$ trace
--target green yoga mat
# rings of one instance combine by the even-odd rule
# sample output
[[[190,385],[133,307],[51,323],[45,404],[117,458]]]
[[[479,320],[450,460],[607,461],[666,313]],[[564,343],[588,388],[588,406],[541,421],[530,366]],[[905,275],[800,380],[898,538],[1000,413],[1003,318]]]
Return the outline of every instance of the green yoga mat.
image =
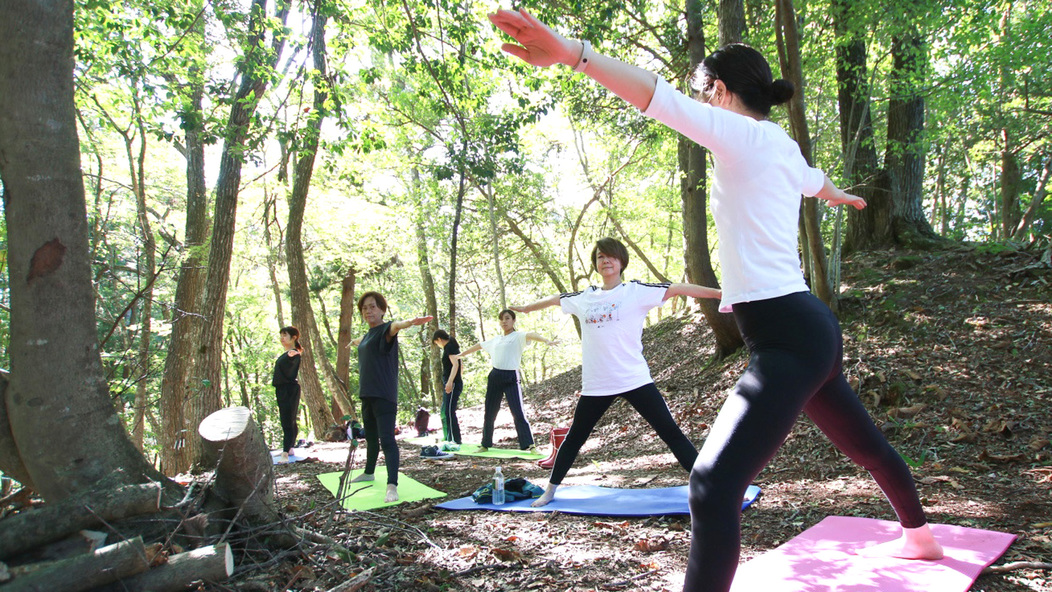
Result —
[[[375,480],[370,482],[346,483],[343,504],[347,510],[369,510],[377,508],[393,506],[399,503],[446,497],[447,494],[429,487],[403,474],[399,475],[398,489],[399,501],[388,503],[384,502],[387,484],[386,466],[377,466],[374,476]],[[317,475],[319,480],[335,497],[339,487],[339,480],[342,472],[331,472]],[[348,481],[363,473],[360,468],[349,472]]]
[[[470,456],[490,458],[507,459],[513,458],[527,460],[540,460],[546,458],[545,454],[532,453],[528,450],[519,450],[491,448],[484,452],[479,451],[479,445],[465,444],[458,450],[453,453],[459,456]]]

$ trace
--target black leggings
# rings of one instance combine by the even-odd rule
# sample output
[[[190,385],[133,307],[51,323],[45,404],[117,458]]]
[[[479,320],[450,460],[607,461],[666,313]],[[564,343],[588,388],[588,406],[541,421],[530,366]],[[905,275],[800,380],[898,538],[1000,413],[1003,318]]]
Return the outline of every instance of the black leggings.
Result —
[[[397,415],[397,404],[382,398],[374,397],[362,397],[362,420],[367,446],[366,463],[364,473],[369,474],[374,474],[381,447],[384,453],[388,478],[386,483],[398,485],[399,451],[395,437],[395,431]]]
[[[617,397],[624,397],[651,426],[666,444],[686,471],[690,471],[698,454],[693,444],[678,427],[665,401],[654,384],[650,383],[627,392],[608,396],[581,396],[578,400],[571,425],[564,441],[558,450],[549,483],[555,485],[561,483],[595,426]]]
[[[443,396],[440,414],[442,423],[443,435],[444,441],[461,444],[461,436],[458,419],[456,415],[459,399],[463,389],[463,382],[459,380],[455,380],[451,392],[447,393],[443,391]],[[445,384],[445,378],[443,384]]]
[[[275,387],[283,438],[282,451],[287,453],[296,445],[298,433],[298,410],[300,399],[300,386],[296,381]]]
[[[729,590],[738,564],[740,547],[740,509],[745,490],[780,448],[801,412],[809,416],[838,449],[869,471],[893,506],[903,528],[917,528],[927,523],[910,470],[873,422],[842,373],[842,338],[838,322],[826,305],[806,291],[772,299],[733,305],[734,316],[750,352],[749,365],[720,410],[691,472],[689,498],[692,522],[692,541],[683,590],[693,592],[724,592]]]
[[[488,377],[484,408],[484,421],[481,445],[488,448],[493,446],[494,424],[503,398],[507,399],[510,412],[513,416],[520,449],[525,451],[534,445],[534,440],[531,427],[525,416],[522,393],[518,370],[505,370],[493,368]]]

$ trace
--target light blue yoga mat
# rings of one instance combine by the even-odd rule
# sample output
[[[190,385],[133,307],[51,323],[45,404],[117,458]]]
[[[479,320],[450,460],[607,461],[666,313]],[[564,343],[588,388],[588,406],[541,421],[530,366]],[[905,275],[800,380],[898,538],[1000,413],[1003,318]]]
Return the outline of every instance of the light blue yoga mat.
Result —
[[[532,499],[506,503],[499,506],[488,503],[475,503],[470,496],[445,502],[434,507],[450,510],[490,510],[520,512],[560,512],[569,514],[603,516],[626,516],[689,515],[687,486],[649,489],[622,489],[585,485],[572,486],[560,486],[552,502],[540,508],[531,507]],[[750,485],[743,499],[743,510],[756,500],[761,491],[758,486]]]

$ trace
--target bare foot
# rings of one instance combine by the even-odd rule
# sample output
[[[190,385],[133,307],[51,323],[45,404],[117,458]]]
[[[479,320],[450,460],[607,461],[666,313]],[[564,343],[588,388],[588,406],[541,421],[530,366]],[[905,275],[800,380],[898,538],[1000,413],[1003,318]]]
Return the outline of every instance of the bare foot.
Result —
[[[549,484],[547,487],[545,492],[542,496],[531,503],[531,507],[541,507],[546,505],[551,502],[554,497],[558,484]]]
[[[389,503],[394,502],[399,500],[396,484],[388,484],[385,499],[385,503]]]
[[[917,528],[903,528],[903,534],[899,539],[855,550],[855,554],[866,557],[892,557],[905,559],[926,560],[937,560],[942,559],[944,555],[942,547],[935,539],[928,524]]]
[[[540,454],[536,446],[532,446],[527,450],[532,454]]]
[[[487,452],[488,450],[488,448],[480,445],[478,448],[478,452]]]
[[[357,482],[369,482],[374,480],[374,475],[372,474],[364,473],[352,479],[350,482],[354,483]]]
[[[289,455],[287,452],[282,452],[279,459],[279,463],[288,463],[288,459]]]

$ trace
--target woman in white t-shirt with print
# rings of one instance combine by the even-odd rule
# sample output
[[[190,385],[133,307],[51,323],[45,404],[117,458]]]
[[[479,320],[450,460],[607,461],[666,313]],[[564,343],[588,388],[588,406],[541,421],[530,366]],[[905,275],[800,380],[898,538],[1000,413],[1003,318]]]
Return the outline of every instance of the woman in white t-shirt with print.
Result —
[[[493,446],[494,425],[503,398],[507,399],[510,412],[513,416],[520,449],[537,453],[531,428],[524,411],[521,383],[520,368],[522,355],[528,341],[535,341],[551,345],[555,343],[534,332],[523,333],[515,330],[516,316],[514,311],[505,309],[499,313],[500,324],[503,334],[472,346],[456,356],[456,360],[482,349],[490,354],[493,367],[488,377],[484,408],[484,423],[480,450],[484,452]]]
[[[592,263],[603,279],[602,287],[591,286],[583,291],[552,296],[527,305],[511,308],[524,313],[559,305],[564,313],[576,315],[581,323],[582,343],[582,389],[566,439],[558,450],[546,492],[531,505],[538,507],[550,502],[581,448],[600,419],[617,397],[623,397],[648,422],[667,445],[683,468],[689,472],[697,456],[697,450],[676,423],[665,401],[653,382],[648,365],[642,354],[642,331],[645,318],[650,310],[679,295],[698,298],[720,298],[720,290],[689,284],[623,282],[622,275],[629,259],[628,251],[622,243],[610,237],[598,240],[592,254]]]

